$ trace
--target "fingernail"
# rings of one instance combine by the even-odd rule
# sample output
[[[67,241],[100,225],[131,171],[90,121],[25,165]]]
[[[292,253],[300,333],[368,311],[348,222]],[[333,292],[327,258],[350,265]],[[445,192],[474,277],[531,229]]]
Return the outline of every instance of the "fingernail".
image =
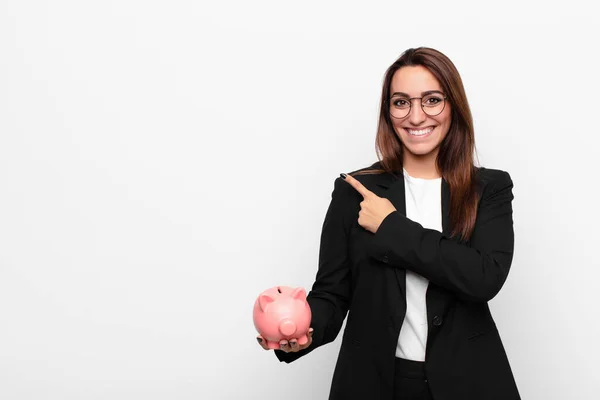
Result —
[[[343,173],[341,173],[340,175],[344,180],[347,176],[347,174]]]
[[[291,347],[292,346],[295,346],[297,344],[295,343],[297,342],[294,341],[290,342]]]
[[[314,330],[312,329],[314,328],[310,328],[309,331],[310,334],[312,334]]]
[[[258,343],[261,344],[262,344],[262,339],[261,338],[257,338]]]

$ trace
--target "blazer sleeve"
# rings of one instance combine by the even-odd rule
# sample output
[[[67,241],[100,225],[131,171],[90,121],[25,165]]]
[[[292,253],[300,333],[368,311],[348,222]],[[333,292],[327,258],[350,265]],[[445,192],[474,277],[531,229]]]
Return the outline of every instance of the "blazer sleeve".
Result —
[[[508,275],[512,263],[514,246],[514,237],[512,213],[513,183],[508,172],[499,170],[499,177],[489,182],[486,186],[479,205],[475,226],[469,244],[450,239],[437,230],[426,228],[395,211],[386,216],[374,235],[374,240],[369,255],[383,262],[396,267],[412,270],[436,284],[449,290],[461,299],[478,302],[486,302],[495,297],[502,287]]]
[[[340,178],[336,178],[331,200],[322,227],[318,264],[315,282],[307,296],[307,301],[310,307],[312,316],[311,325],[313,329],[312,343],[308,348],[295,352],[287,353],[281,350],[273,350],[279,360],[289,363],[332,341],[337,337],[347,313],[351,296],[351,283],[348,244],[351,226],[348,188],[354,189]]]

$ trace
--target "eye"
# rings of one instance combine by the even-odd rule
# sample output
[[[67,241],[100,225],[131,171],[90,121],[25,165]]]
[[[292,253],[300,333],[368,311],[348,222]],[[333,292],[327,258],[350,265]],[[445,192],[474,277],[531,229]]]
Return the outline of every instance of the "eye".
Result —
[[[392,102],[393,105],[399,107],[405,107],[408,103],[403,99],[393,99]]]
[[[424,100],[424,104],[435,105],[441,102],[442,100],[441,98],[437,97],[429,97],[425,99]]]

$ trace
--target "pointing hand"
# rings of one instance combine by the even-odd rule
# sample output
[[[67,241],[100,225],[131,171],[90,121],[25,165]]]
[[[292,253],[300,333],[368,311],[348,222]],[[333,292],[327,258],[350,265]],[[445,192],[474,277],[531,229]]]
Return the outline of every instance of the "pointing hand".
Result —
[[[370,191],[357,180],[350,175],[340,174],[342,178],[357,190],[362,195],[364,200],[360,204],[361,208],[359,215],[358,222],[360,226],[373,233],[376,233],[381,223],[391,212],[396,211],[395,207],[387,198],[383,198]]]

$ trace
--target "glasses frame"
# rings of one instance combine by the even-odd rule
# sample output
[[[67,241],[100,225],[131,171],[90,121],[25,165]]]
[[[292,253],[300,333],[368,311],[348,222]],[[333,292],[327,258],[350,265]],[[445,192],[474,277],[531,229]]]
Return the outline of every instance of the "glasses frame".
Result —
[[[448,96],[445,94],[441,93],[444,103],[442,109],[439,113],[432,115],[426,112],[422,100],[423,98],[431,95],[431,94],[421,97],[414,97],[410,98],[402,97],[398,97],[409,101],[409,109],[407,114],[403,117],[396,117],[392,114],[390,109],[391,105],[391,101],[393,97],[386,100],[388,112],[391,117],[397,119],[403,119],[409,116],[411,112],[412,108],[412,103],[414,99],[420,99],[421,108],[426,115],[433,117],[439,115],[444,111]]]

